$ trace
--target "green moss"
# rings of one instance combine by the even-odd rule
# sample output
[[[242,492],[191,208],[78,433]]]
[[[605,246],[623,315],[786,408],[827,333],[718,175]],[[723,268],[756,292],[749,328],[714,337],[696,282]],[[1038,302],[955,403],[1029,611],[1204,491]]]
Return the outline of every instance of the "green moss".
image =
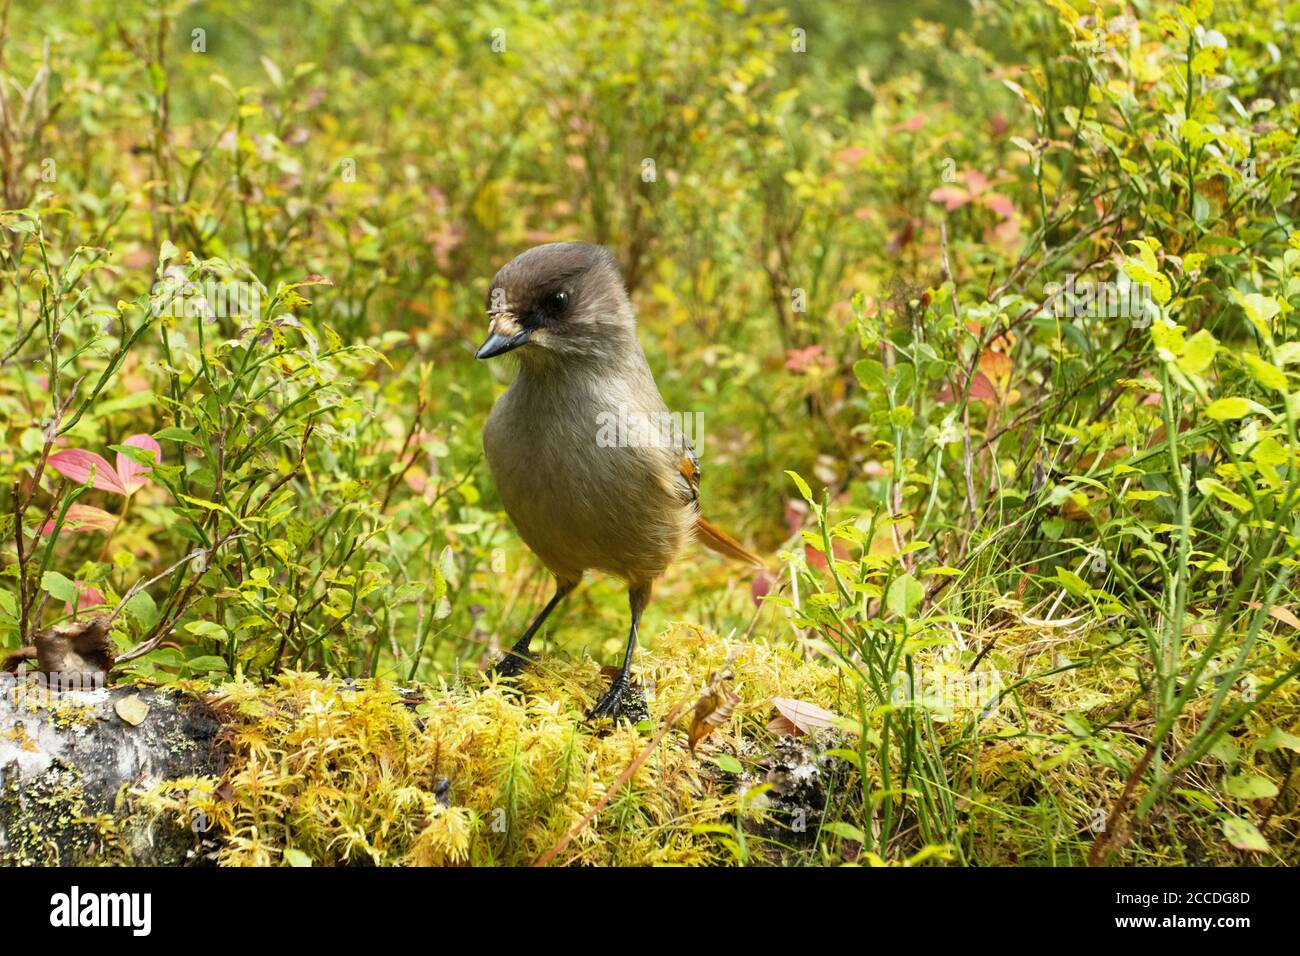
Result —
[[[225,685],[214,702],[231,738],[231,763],[225,777],[172,781],[143,796],[152,809],[206,821],[220,837],[220,863],[261,865],[308,860],[324,864],[530,864],[539,859],[609,795],[608,802],[555,859],[556,864],[717,864],[736,860],[738,847],[758,860],[783,852],[760,836],[771,823],[772,801],[760,799],[764,770],[746,754],[771,751],[766,729],[773,695],[825,699],[835,679],[829,668],[803,661],[790,646],[727,641],[689,627],[676,627],[657,640],[638,668],[648,693],[652,727],[656,730],[683,703],[678,725],[660,739],[645,727],[591,728],[582,717],[605,681],[594,662],[544,660],[522,677],[518,689],[504,683],[430,689],[427,702],[411,708],[396,685],[375,679],[346,685],[308,673],[286,673],[268,687],[246,682]],[[729,717],[691,753],[685,737],[692,706],[710,678],[733,654],[739,703]],[[745,779],[719,773],[713,758],[733,755],[747,764]],[[623,786],[615,782],[648,748],[646,759]]]

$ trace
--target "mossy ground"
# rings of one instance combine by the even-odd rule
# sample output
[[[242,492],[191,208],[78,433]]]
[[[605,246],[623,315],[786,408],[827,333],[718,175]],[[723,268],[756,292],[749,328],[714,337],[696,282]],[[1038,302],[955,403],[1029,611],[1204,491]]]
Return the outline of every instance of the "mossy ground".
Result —
[[[637,670],[648,699],[650,719],[637,726],[592,727],[583,716],[609,679],[594,661],[544,657],[514,683],[489,683],[478,675],[420,691],[384,680],[346,681],[293,671],[266,685],[244,680],[219,686],[212,701],[226,728],[231,761],[224,777],[172,781],[143,796],[145,807],[205,821],[213,859],[227,865],[327,864],[528,865],[539,861],[608,797],[593,818],[549,861],[557,865],[747,864],[962,862],[986,864],[1081,864],[1096,835],[1098,810],[1112,805],[1125,781],[1116,757],[1133,748],[1150,714],[1121,654],[1099,666],[1070,670],[1069,661],[1106,653],[1112,636],[1067,628],[1007,627],[987,660],[1001,675],[1001,697],[991,708],[971,699],[946,710],[918,697],[932,725],[935,746],[946,749],[963,774],[950,782],[955,810],[969,839],[961,845],[928,842],[921,826],[908,828],[906,838],[869,853],[856,833],[872,833],[887,799],[903,814],[917,794],[883,794],[880,781],[881,721],[900,704],[861,698],[824,644],[719,636],[692,626],[675,624],[641,650]],[[1119,861],[1163,864],[1257,862],[1217,841],[1190,838],[1212,826],[1208,798],[1226,771],[1222,753],[1195,766],[1176,798],[1161,806],[1141,832],[1126,834]],[[730,659],[735,709],[692,753],[687,741],[693,703]],[[770,728],[776,696],[813,702],[845,717],[844,726],[792,739]],[[1280,859],[1294,856],[1294,783],[1279,798],[1269,831]],[[1042,669],[1050,660],[1065,668],[1045,686],[1014,687],[1017,672]],[[1103,746],[1067,725],[1110,719]],[[1261,724],[1287,720],[1289,705],[1260,714]],[[946,666],[933,650],[920,650],[932,673]],[[1131,710],[1116,716],[1107,701],[1130,698]],[[648,749],[647,757],[625,783],[619,777]],[[1248,735],[1234,761],[1255,753]],[[673,729],[658,733],[678,709]],[[888,757],[896,774],[903,754]]]
[[[583,716],[608,679],[594,662],[543,659],[513,685],[471,678],[463,685],[429,688],[426,702],[412,705],[410,691],[380,679],[347,683],[306,673],[285,673],[269,686],[240,681],[222,686],[213,704],[226,723],[232,762],[226,778],[174,780],[146,797],[152,807],[205,818],[222,838],[217,858],[223,864],[317,863],[522,865],[536,862],[604,798],[620,775],[649,747],[645,761],[554,861],[558,864],[707,864],[735,859],[740,821],[770,815],[771,804],[718,766],[764,749],[754,738],[770,720],[773,695],[825,701],[837,680],[833,668],[802,660],[794,646],[723,639],[686,625],[671,628],[640,656],[638,669],[648,700],[650,720],[637,726],[591,727]],[[694,701],[732,655],[737,703],[731,717],[691,752],[685,734]],[[657,728],[684,702],[679,727],[655,742]]]

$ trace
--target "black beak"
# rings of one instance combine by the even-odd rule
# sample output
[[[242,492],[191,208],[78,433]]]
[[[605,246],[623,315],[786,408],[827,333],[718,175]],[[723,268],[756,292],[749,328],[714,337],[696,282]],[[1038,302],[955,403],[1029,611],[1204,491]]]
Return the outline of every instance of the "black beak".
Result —
[[[522,345],[528,341],[532,333],[532,329],[525,329],[512,336],[508,337],[493,333],[488,338],[477,351],[475,357],[477,359],[487,359],[504,354]]]

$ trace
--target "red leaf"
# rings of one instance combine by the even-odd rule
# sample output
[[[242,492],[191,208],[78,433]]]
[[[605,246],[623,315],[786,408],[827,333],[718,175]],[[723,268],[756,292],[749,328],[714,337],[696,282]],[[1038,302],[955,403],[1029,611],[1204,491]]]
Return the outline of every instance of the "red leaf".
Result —
[[[970,401],[1001,402],[1001,397],[996,388],[983,370],[977,371],[971,385],[969,397]],[[950,387],[946,386],[938,393],[937,400],[942,403],[951,402],[956,399]]]
[[[982,192],[988,188],[989,184],[988,178],[982,173],[974,169],[967,169],[964,173],[968,187],[972,193],[977,194]]]
[[[72,449],[51,454],[47,464],[58,473],[75,482],[84,485],[94,473],[93,488],[125,495],[126,491],[113,467],[100,455],[80,449]]]
[[[952,211],[970,202],[973,197],[967,190],[954,186],[945,186],[937,188],[930,193],[928,197],[930,201],[943,203],[947,211]]]
[[[785,368],[798,373],[804,373],[819,365],[823,364],[823,357],[824,347],[818,344],[814,344],[805,348],[788,350]]]
[[[69,507],[62,532],[97,531],[109,532],[114,526],[117,519],[111,514],[101,509],[91,506],[74,504]],[[53,533],[56,521],[51,518],[41,529],[42,536],[48,536]]]
[[[997,402],[1002,398],[991,381],[983,371],[978,371],[970,389],[970,400],[979,400]]]
[[[988,193],[980,198],[980,203],[1004,219],[1012,217],[1015,212],[1014,204],[1010,198],[1000,193]]]
[[[148,466],[142,465],[119,451],[117,458],[117,472],[125,493],[130,494],[149,483],[147,476],[152,469]],[[135,434],[124,440],[124,445],[152,451],[155,462],[161,463],[161,449],[157,441],[147,434]]]
[[[88,608],[103,605],[106,603],[105,597],[101,591],[93,586],[78,584],[79,593],[78,598],[78,611]]]

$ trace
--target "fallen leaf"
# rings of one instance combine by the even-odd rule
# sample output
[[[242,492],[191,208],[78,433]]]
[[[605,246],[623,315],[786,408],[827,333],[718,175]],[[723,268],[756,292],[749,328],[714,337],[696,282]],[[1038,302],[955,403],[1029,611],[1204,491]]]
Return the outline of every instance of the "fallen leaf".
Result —
[[[778,714],[766,725],[766,729],[770,732],[778,736],[798,736],[799,732],[795,725],[782,715]]]
[[[836,714],[808,702],[790,698],[776,697],[771,700],[779,712],[799,734],[806,734],[814,730],[832,727],[839,718]]]
[[[70,678],[75,675],[82,677],[106,674],[114,665],[116,654],[109,632],[109,616],[104,614],[50,626],[36,635],[33,641],[38,653],[38,670],[47,675],[62,675]],[[84,594],[78,592],[78,602]]]
[[[739,701],[739,697],[726,686],[732,675],[730,671],[726,671],[721,674],[713,674],[710,678],[710,689],[697,703],[694,709],[688,737],[689,746],[693,755],[697,743],[728,719]]]
[[[147,718],[149,711],[149,706],[142,701],[137,693],[117,700],[114,708],[118,716],[126,723],[132,726],[138,726]]]
[[[1288,608],[1276,605],[1271,605],[1268,610],[1268,614],[1278,621],[1285,623],[1295,629],[1300,630],[1300,617],[1298,617]],[[1259,602],[1244,602],[1250,607],[1257,610],[1262,606]]]

